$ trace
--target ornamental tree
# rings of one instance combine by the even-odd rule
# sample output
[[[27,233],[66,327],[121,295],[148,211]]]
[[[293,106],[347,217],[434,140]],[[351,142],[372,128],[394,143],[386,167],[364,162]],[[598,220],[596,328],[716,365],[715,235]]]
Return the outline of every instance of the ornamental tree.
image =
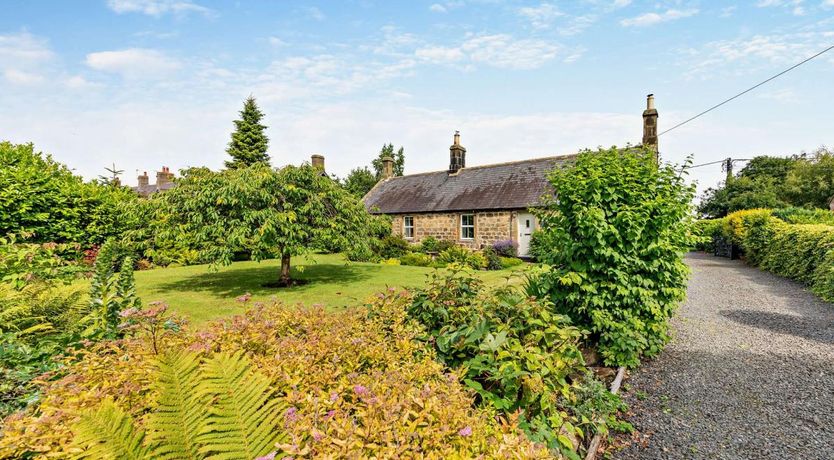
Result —
[[[541,244],[536,250],[540,261],[551,266],[550,270],[529,282],[530,294],[551,299],[558,312],[569,316],[574,324],[589,331],[606,363],[613,365],[637,366],[641,356],[656,355],[668,339],[667,322],[677,304],[685,298],[688,269],[682,259],[683,255],[694,243],[690,227],[694,186],[687,184],[673,165],[656,165],[653,152],[638,148],[612,149],[580,152],[573,165],[551,172],[549,179],[557,193],[538,212],[541,234],[537,238]]]
[[[262,163],[257,163],[249,167],[214,172],[204,168],[193,168],[185,171],[177,186],[164,194],[156,211],[158,221],[164,223],[162,230],[164,239],[187,240],[199,250],[201,259],[224,265],[231,263],[234,253],[246,252],[256,261],[277,257],[281,257],[281,270],[276,282],[282,286],[291,285],[290,267],[291,257],[305,253],[316,247],[337,247],[350,248],[356,241],[361,241],[369,226],[370,217],[362,203],[319,170],[309,165],[289,166],[276,170]]]
[[[233,159],[224,163],[228,169],[235,169],[249,166],[259,162],[269,164],[270,158],[267,153],[268,145],[268,139],[264,132],[267,127],[260,123],[264,115],[258,107],[254,98],[250,95],[244,103],[243,109],[240,113],[240,119],[234,121],[235,130],[231,135],[231,140],[226,151]]]

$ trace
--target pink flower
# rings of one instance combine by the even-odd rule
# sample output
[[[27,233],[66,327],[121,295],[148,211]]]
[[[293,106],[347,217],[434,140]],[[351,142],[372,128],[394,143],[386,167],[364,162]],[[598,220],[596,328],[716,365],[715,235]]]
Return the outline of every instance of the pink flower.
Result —
[[[275,451],[265,456],[255,458],[257,459],[255,460],[274,460],[276,456],[277,452],[278,451]]]
[[[247,292],[243,295],[238,297],[235,299],[236,301],[244,303],[250,300],[252,296],[252,294]]]
[[[331,392],[330,397],[330,401],[333,402],[337,401],[339,396],[337,392]]]
[[[298,419],[297,408],[295,407],[290,407],[285,413],[285,417],[288,423],[290,423],[294,422]]]
[[[368,395],[369,393],[368,389],[365,386],[361,385],[355,385],[353,389],[356,394],[360,396]]]
[[[330,410],[326,413],[325,417],[326,419],[330,419],[331,418],[335,415],[336,411],[334,410]]]
[[[467,437],[471,435],[472,433],[472,428],[469,426],[464,427],[466,428],[461,429],[458,433],[460,436]]]
[[[319,440],[320,442],[323,437],[323,434],[317,430],[313,430],[312,432],[312,436],[314,440],[318,442]]]

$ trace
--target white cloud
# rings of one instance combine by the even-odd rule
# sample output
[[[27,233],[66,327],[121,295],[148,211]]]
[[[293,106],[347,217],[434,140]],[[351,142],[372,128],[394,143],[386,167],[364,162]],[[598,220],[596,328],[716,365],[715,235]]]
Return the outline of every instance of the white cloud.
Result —
[[[121,50],[95,52],[87,55],[85,62],[88,66],[96,70],[119,74],[125,77],[131,78],[148,77],[152,78],[168,74],[180,68],[179,62],[156,50],[137,48],[132,48]]]
[[[675,20],[692,16],[698,13],[698,9],[677,10],[679,9],[669,9],[664,12],[658,13],[653,12],[647,13],[631,18],[624,19],[620,21],[620,24],[625,27],[632,27],[630,26],[642,27]]]
[[[518,10],[518,14],[527,20],[534,29],[545,29],[550,27],[555,19],[564,15],[556,6],[550,3],[543,3],[535,7],[523,7]]]
[[[27,32],[23,32],[15,34],[0,35],[0,63],[12,64],[16,61],[23,61],[26,63],[43,62],[52,58],[53,54],[49,48],[46,40],[35,36]]]
[[[719,17],[723,18],[727,18],[732,16],[735,11],[737,10],[737,6],[733,5],[728,7],[722,8],[719,14]]]
[[[613,4],[614,8],[622,8],[627,6],[631,4],[633,0],[615,0]]]
[[[824,0],[822,4],[823,6],[823,7],[827,8],[834,7],[834,0]]]
[[[446,7],[438,3],[433,3],[435,4],[430,5],[429,9],[431,12],[442,13],[446,13],[447,11]]]
[[[415,51],[415,56],[424,61],[436,64],[447,64],[453,62],[459,62],[463,64],[482,64],[500,68],[517,69],[534,69],[555,58],[562,48],[559,44],[541,39],[516,39],[507,34],[477,35],[468,39],[458,46],[449,47],[439,46],[428,46],[420,48]]]
[[[197,4],[189,0],[108,0],[107,4],[110,9],[118,14],[131,13],[140,13],[157,17],[169,13],[180,14],[197,13],[209,16],[214,12],[208,8]]]
[[[314,7],[309,7],[305,9],[307,15],[311,18],[317,21],[322,21],[327,18],[324,13],[317,7],[313,6]]]
[[[804,0],[761,0],[756,3],[756,6],[760,8],[777,7],[783,7],[790,10],[793,15],[798,16],[802,16],[806,14],[806,11],[803,5]]]
[[[289,44],[285,41],[277,37],[273,36],[270,36],[268,40],[271,46],[278,47],[283,47],[288,45]]]
[[[566,36],[570,36],[578,34],[582,32],[593,24],[597,18],[593,15],[586,15],[584,16],[579,16],[573,17],[566,21],[566,24],[558,26],[557,30],[560,35]]]
[[[32,73],[16,69],[6,69],[3,74],[6,80],[13,84],[20,85],[33,85],[41,83],[45,80],[43,76],[35,73]]]

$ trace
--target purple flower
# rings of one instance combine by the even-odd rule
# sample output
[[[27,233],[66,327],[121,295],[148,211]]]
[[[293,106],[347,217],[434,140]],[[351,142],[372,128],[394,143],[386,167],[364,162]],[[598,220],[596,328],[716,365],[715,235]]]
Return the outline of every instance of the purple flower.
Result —
[[[317,430],[313,430],[312,435],[313,439],[318,442],[319,440],[320,442],[323,437],[323,434],[319,431]]]
[[[333,402],[337,401],[339,397],[338,393],[336,392],[331,392],[330,397],[330,401]]]
[[[256,460],[274,460],[276,456],[277,452],[278,451],[274,451],[269,454],[268,455],[256,458]]]
[[[289,422],[294,422],[296,421],[298,417],[297,412],[297,408],[295,407],[290,407],[285,413],[285,417],[288,423]]]
[[[325,417],[326,419],[330,419],[331,418],[335,415],[336,411],[334,410],[330,410],[326,413]]]
[[[353,389],[356,394],[360,396],[364,396],[369,394],[368,390],[365,386],[361,385],[355,385]]]
[[[471,435],[472,433],[472,428],[469,426],[464,427],[466,428],[461,429],[458,433],[460,436],[467,437]]]

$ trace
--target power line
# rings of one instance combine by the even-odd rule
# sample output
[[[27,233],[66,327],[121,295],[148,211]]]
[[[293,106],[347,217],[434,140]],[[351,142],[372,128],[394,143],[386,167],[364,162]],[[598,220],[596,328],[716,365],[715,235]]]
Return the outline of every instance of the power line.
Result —
[[[658,134],[660,136],[688,123],[717,108],[751,91],[806,63],[827,52],[834,48],[834,45],[833,45],[816,54],[771,77],[737,94],[684,121]]]

